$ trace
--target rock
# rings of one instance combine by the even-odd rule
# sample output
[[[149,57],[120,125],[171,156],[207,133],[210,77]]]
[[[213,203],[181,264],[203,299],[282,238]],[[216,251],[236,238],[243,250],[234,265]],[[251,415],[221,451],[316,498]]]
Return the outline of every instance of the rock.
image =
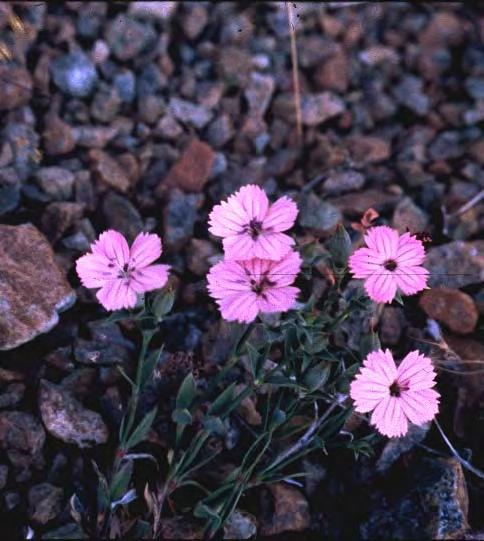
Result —
[[[389,158],[391,154],[391,147],[388,141],[379,137],[362,135],[355,135],[348,138],[349,145],[349,149],[352,158],[355,162],[363,164],[374,163],[378,163]]]
[[[382,212],[391,208],[399,201],[400,196],[382,191],[377,189],[369,189],[362,192],[345,194],[341,196],[328,199],[329,202],[346,214],[351,215],[357,215],[362,214],[370,208],[373,208],[379,212]]]
[[[405,320],[402,310],[398,307],[389,306],[385,305],[380,321],[380,339],[384,344],[393,345],[397,345],[401,337],[403,324]]]
[[[72,131],[75,143],[80,146],[90,148],[102,149],[117,135],[118,131],[116,128],[112,127],[83,125],[74,127]]]
[[[433,287],[442,286],[454,289],[458,289],[473,284],[478,284],[484,281],[484,240],[477,240],[472,242],[456,241],[436,247],[430,248],[427,253],[424,265],[430,272],[428,286]]]
[[[161,524],[161,539],[168,540],[199,540],[204,538],[203,526],[199,523],[186,517],[178,516],[180,517],[166,518],[162,518],[160,522]]]
[[[90,110],[92,119],[93,119],[102,123],[109,123],[114,120],[118,113],[122,102],[117,92],[116,88],[102,84],[92,100]]]
[[[215,262],[219,253],[213,244],[208,240],[192,238],[186,250],[187,265],[190,271],[199,276],[205,276],[209,269]]]
[[[157,125],[153,133],[167,139],[172,140],[176,140],[182,135],[184,131],[182,127],[174,117],[170,114],[166,114],[159,120]]]
[[[96,382],[97,372],[95,368],[86,367],[82,368],[76,369],[62,380],[61,385],[64,390],[73,395],[76,399],[81,400],[87,397],[91,394]]]
[[[152,18],[161,21],[169,20],[174,14],[177,8],[177,2],[173,1],[134,1],[129,3],[128,12],[135,16],[151,19]]]
[[[431,144],[428,150],[429,156],[434,160],[446,160],[458,158],[464,153],[464,148],[461,142],[461,136],[459,132],[453,131],[447,131],[438,135]]]
[[[318,235],[327,236],[331,234],[342,220],[342,215],[340,210],[331,203],[321,200],[315,193],[311,192],[304,197],[300,203],[300,211],[298,217],[298,221],[301,226],[312,231]]]
[[[184,246],[193,235],[194,225],[197,218],[197,210],[202,201],[203,196],[196,194],[185,194],[175,187],[171,191],[169,200],[164,210],[164,239],[167,249],[174,251],[179,249]]]
[[[405,106],[416,114],[423,116],[429,112],[430,108],[430,99],[423,91],[423,81],[419,78],[412,75],[405,75],[402,79],[399,84],[394,87],[393,93],[399,103]]]
[[[238,539],[236,540],[252,539],[257,533],[257,523],[255,517],[249,513],[235,509],[227,520],[224,526],[224,534],[223,539],[230,540]]]
[[[45,129],[43,133],[43,138],[45,150],[48,155],[56,156],[69,153],[75,148],[76,143],[74,131],[71,126],[54,114],[47,114],[45,118]]]
[[[0,412],[0,448],[6,450],[8,456],[13,465],[22,469],[27,468],[33,464],[38,464],[42,462],[42,451],[45,440],[45,432],[39,421],[32,414],[16,411],[7,411],[5,412]]]
[[[405,472],[404,483],[405,491],[397,491],[393,484],[390,493],[379,500],[367,521],[363,523],[360,529],[363,540],[381,538],[384,531],[384,538],[399,539],[460,539],[467,529],[468,498],[465,480],[460,463],[455,458],[421,458],[410,470]]]
[[[362,62],[370,66],[375,66],[383,63],[388,62],[396,64],[399,62],[399,57],[395,50],[391,47],[384,46],[380,45],[375,45],[364,50],[359,53],[359,57]]]
[[[425,230],[428,224],[429,220],[428,214],[416,205],[410,197],[404,197],[395,208],[392,220],[392,226],[401,233],[405,233],[407,229],[414,233]]]
[[[31,487],[28,494],[29,508],[28,512],[30,520],[36,523],[44,525],[61,513],[62,505],[63,489],[46,482]]]
[[[109,186],[123,193],[126,193],[130,187],[129,179],[119,164],[104,151],[97,149],[93,149],[89,151],[89,157],[91,160],[93,170],[97,175],[98,179]]]
[[[60,200],[66,200],[71,198],[74,184],[74,175],[69,170],[55,166],[45,167],[38,170],[35,175],[36,180],[43,192],[50,196],[51,199]]]
[[[0,216],[14,210],[18,205],[20,201],[20,185],[21,187],[20,179],[16,171],[13,167],[0,169]]]
[[[349,82],[349,64],[347,55],[341,51],[332,56],[317,68],[314,77],[317,86],[323,90],[332,90],[343,93],[346,92]]]
[[[330,92],[325,92],[318,94],[307,94],[302,96],[301,101],[301,119],[303,124],[309,126],[317,126],[332,118],[337,116],[345,110],[345,105],[342,99]]]
[[[74,444],[81,448],[90,447],[94,445],[106,443],[108,436],[108,430],[104,422],[99,414],[87,409],[60,386],[55,385],[45,380],[41,380],[39,394],[39,407],[42,419],[47,430],[55,437],[67,443]]]
[[[310,522],[309,506],[307,501],[299,490],[293,487],[280,483],[269,485],[270,492],[274,501],[273,513],[268,508],[263,510],[262,516],[259,517],[260,530],[260,534],[264,536],[268,536],[280,534],[287,532],[301,532],[308,529]]]
[[[84,208],[82,204],[71,202],[55,202],[48,205],[44,211],[41,222],[43,231],[52,243],[54,243],[71,227],[83,216]]]
[[[166,176],[161,183],[162,187],[175,187],[187,192],[201,192],[208,179],[211,172],[215,156],[215,154],[209,145],[197,139],[192,139],[178,160],[173,165]]]
[[[61,91],[72,96],[81,98],[89,96],[93,91],[98,79],[96,69],[93,63],[87,56],[80,52],[74,52],[62,56],[51,62],[51,70],[54,82],[59,87]]]
[[[480,100],[484,99],[484,77],[470,77],[466,79],[465,86],[468,94],[476,100]]]
[[[205,106],[196,104],[179,98],[174,97],[169,100],[169,110],[174,117],[184,123],[196,127],[194,128],[202,129],[212,120],[213,114],[211,110]]]
[[[385,445],[380,455],[376,464],[376,470],[381,474],[387,471],[400,457],[402,455],[413,449],[416,445],[424,440],[432,424],[428,422],[420,426],[410,425],[407,433],[405,436],[397,438],[390,438]]]
[[[30,100],[32,96],[32,79],[28,71],[24,68],[10,65],[2,64],[0,67],[0,110],[10,110],[27,104]]]
[[[444,323],[453,331],[459,334],[469,334],[473,332],[477,323],[479,315],[475,304],[472,298],[467,294],[458,290],[441,287],[436,288],[424,291],[419,301],[420,306],[430,318],[435,319]]]
[[[105,35],[105,39],[114,55],[118,60],[125,61],[132,59],[153,45],[156,39],[156,34],[152,26],[147,23],[142,23],[131,17],[124,14],[119,14],[116,18],[109,23]]]
[[[228,86],[235,86],[245,88],[249,82],[252,70],[252,59],[250,54],[247,50],[240,47],[228,45],[220,48],[217,66],[220,78],[224,80]]]
[[[189,40],[193,40],[199,37],[208,22],[208,16],[207,9],[204,5],[190,4],[184,6],[187,11],[182,20],[182,27],[185,34]]]
[[[120,98],[123,103],[131,103],[134,99],[136,95],[136,79],[134,73],[130,70],[123,70],[114,76],[113,80],[113,84]]]
[[[270,104],[275,88],[275,82],[273,76],[262,74],[255,72],[251,72],[249,83],[244,92],[245,97],[247,101],[249,109],[249,115],[252,117],[258,117],[262,118],[265,114]]]
[[[109,191],[105,197],[102,205],[103,213],[106,218],[108,227],[116,230],[122,233],[128,240],[131,243],[138,234],[142,231],[144,226],[142,218],[138,211],[127,198],[111,191]]]
[[[13,383],[8,385],[4,392],[0,394],[0,408],[10,408],[16,406],[23,398],[25,392],[26,386],[22,383]]]
[[[220,149],[234,137],[235,133],[234,127],[230,116],[226,114],[223,114],[217,118],[207,127],[207,140],[215,149]]]
[[[365,180],[364,176],[357,171],[353,170],[346,170],[348,171],[331,172],[328,177],[324,182],[323,187],[324,192],[330,195],[334,195],[345,192],[352,191],[356,191],[363,187]]]
[[[26,224],[16,226],[0,225],[0,304],[2,316],[0,320],[0,350],[11,349],[32,339],[39,334],[47,332],[58,323],[58,313],[68,308],[74,303],[75,295],[56,263],[55,263],[53,250],[43,235],[33,225]],[[47,289],[44,284],[50,284]]]
[[[7,483],[8,475],[8,466],[1,463],[0,468],[0,490],[3,490]]]
[[[22,182],[27,180],[32,173],[38,166],[38,151],[39,137],[34,128],[30,125],[25,123],[12,121],[7,123],[3,131],[4,140],[9,143],[14,157],[13,165]]]

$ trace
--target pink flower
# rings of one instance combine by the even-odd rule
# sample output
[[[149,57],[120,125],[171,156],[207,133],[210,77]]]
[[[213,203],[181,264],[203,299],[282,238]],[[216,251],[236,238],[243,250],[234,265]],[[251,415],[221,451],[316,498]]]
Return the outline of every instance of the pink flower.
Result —
[[[102,233],[97,241],[91,245],[92,252],[81,257],[77,260],[76,269],[82,284],[89,288],[100,288],[96,295],[101,304],[108,310],[115,310],[125,308],[133,308],[136,304],[138,293],[143,293],[163,287],[167,283],[169,266],[160,264],[152,265],[154,261],[160,257],[162,249],[161,240],[156,234],[140,233],[129,248],[126,240],[122,234],[113,230],[109,230]]]
[[[397,369],[391,353],[388,349],[371,352],[363,362],[363,366],[351,384],[350,395],[355,402],[355,411],[362,413],[372,411],[371,422],[384,435],[391,437],[397,437],[405,435],[408,429],[408,422],[419,425],[432,420],[438,411],[439,393],[432,388],[435,384],[434,380],[436,376],[431,360],[416,351],[410,352],[401,362]]]
[[[301,259],[298,253],[292,251],[279,261],[273,261],[255,258],[245,261],[221,261],[212,267],[207,276],[209,293],[216,299],[224,319],[228,321],[250,322],[254,320],[259,313],[283,312],[291,309],[294,305],[299,289],[291,286],[301,266]]]
[[[394,298],[398,289],[405,295],[412,295],[427,288],[428,271],[421,265],[425,257],[425,250],[422,242],[408,232],[400,236],[397,231],[387,226],[378,226],[370,229],[364,237],[367,247],[358,249],[349,259],[349,267],[355,278],[365,278],[365,289],[369,297],[376,302],[383,303],[390,303]]]
[[[266,193],[258,185],[246,185],[222,203],[214,207],[209,217],[209,231],[214,235],[223,238],[223,246],[227,260],[247,260],[255,257],[263,259],[278,260],[287,254],[294,242],[292,238],[282,232],[292,227],[295,221],[298,211],[296,203],[285,196],[280,198],[270,206]]]

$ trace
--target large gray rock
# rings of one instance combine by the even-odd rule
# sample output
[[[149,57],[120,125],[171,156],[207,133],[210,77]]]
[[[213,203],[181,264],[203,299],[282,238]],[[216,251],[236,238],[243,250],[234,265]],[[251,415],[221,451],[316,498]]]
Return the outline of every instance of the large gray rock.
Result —
[[[18,226],[0,225],[0,351],[14,348],[53,328],[58,322],[58,313],[70,307],[75,302],[75,294],[54,259],[54,253],[46,238],[32,224],[23,224]]]

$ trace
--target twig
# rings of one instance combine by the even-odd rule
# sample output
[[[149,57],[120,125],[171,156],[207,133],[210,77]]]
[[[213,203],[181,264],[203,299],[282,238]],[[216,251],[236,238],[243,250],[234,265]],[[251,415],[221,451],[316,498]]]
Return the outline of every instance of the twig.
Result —
[[[317,405],[315,402],[316,418],[314,421],[302,437],[292,446],[280,454],[271,464],[270,469],[271,469],[283,462],[292,455],[296,454],[304,448],[311,440],[325,421],[335,408],[339,406],[341,402],[341,399],[337,398],[328,408],[322,416],[317,419]]]
[[[471,208],[477,204],[483,199],[484,199],[484,189],[483,189],[466,203],[462,206],[456,211],[449,215],[448,217],[451,218],[458,216],[464,213]]]
[[[467,469],[473,473],[478,477],[484,480],[484,472],[483,472],[475,467],[469,462],[461,457],[448,438],[441,427],[437,419],[434,419],[434,422],[438,429],[444,441],[454,457],[458,460],[463,467]]]
[[[299,81],[298,70],[298,62],[296,40],[296,33],[293,19],[293,15],[291,2],[285,2],[287,12],[290,36],[291,44],[291,54],[292,72],[294,92],[294,96],[298,143],[300,146],[302,142],[302,130],[301,107],[301,101]]]

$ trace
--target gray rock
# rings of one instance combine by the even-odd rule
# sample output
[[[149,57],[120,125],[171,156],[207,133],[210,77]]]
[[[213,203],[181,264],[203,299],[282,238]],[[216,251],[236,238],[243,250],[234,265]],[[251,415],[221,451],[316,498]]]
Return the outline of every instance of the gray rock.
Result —
[[[46,193],[51,199],[58,200],[67,200],[72,197],[74,182],[74,176],[72,172],[63,168],[55,166],[45,167],[38,170],[35,175],[35,179],[45,194]]]
[[[402,78],[399,84],[395,86],[393,93],[397,100],[403,105],[404,105],[418,115],[425,115],[429,112],[430,106],[430,99],[423,91],[423,80],[412,75],[407,75]]]
[[[164,240],[167,248],[171,250],[177,250],[184,246],[190,239],[193,235],[194,225],[197,218],[197,210],[203,198],[200,194],[185,194],[178,189],[172,189],[170,199],[164,211]]]
[[[55,84],[65,93],[75,97],[86,97],[90,95],[94,89],[98,79],[95,66],[87,56],[79,52],[73,52],[65,55],[54,60],[51,65],[51,71]]]
[[[428,152],[431,158],[435,160],[445,160],[458,158],[462,155],[464,151],[459,132],[453,131],[446,131],[437,136],[429,147]]]
[[[31,124],[12,121],[7,124],[3,132],[3,136],[5,141],[9,142],[13,153],[14,158],[13,165],[22,182],[26,181],[31,174],[38,168],[38,158],[39,136]]]
[[[41,483],[30,488],[28,494],[29,508],[28,512],[30,520],[43,525],[56,517],[61,512],[62,506],[63,489],[55,486],[49,483]]]
[[[427,226],[429,219],[428,214],[415,204],[410,197],[404,197],[398,204],[394,212],[392,222],[392,226],[397,229],[402,233],[406,232],[407,228],[413,233],[424,230]]]
[[[0,412],[0,448],[6,450],[8,456],[13,465],[19,468],[26,468],[33,464],[37,465],[42,463],[42,451],[45,441],[45,432],[40,422],[32,414],[16,411],[7,411],[5,412]]]
[[[179,98],[171,98],[169,102],[169,110],[175,118],[186,124],[191,125],[199,129],[203,128],[213,119],[213,114],[211,110],[205,106],[196,104]]]
[[[333,172],[329,174],[323,185],[323,190],[330,195],[335,195],[350,191],[356,191],[363,187],[365,180],[363,175],[357,171],[351,170],[346,170],[348,171]]]
[[[466,81],[465,85],[467,91],[474,99],[479,100],[484,99],[484,77],[469,77]]]
[[[254,516],[246,512],[235,509],[226,522],[224,526],[224,539],[236,539],[240,540],[253,538],[257,532],[257,522]]]
[[[303,95],[301,101],[301,115],[303,124],[309,126],[316,126],[323,123],[328,120],[341,114],[345,109],[344,101],[336,95],[330,92],[322,92],[324,93],[317,94]]]
[[[7,482],[8,474],[8,466],[1,463],[0,468],[0,490],[3,490]]]
[[[39,394],[39,407],[42,419],[47,430],[55,437],[67,443],[74,444],[81,448],[90,447],[94,445],[106,443],[108,436],[108,430],[104,422],[99,414],[87,409],[68,392],[62,388],[45,380],[41,380]]]
[[[424,265],[430,272],[429,282],[428,283],[430,287],[444,286],[451,288],[458,289],[473,284],[478,284],[484,281],[484,240],[477,240],[472,242],[456,241],[439,246],[431,248],[427,253]]]
[[[20,179],[16,171],[13,167],[0,169],[0,216],[14,210],[18,205],[20,201]]]
[[[25,224],[16,226],[0,225],[0,309],[2,316],[0,320],[0,350],[11,349],[32,339],[39,334],[47,332],[58,323],[58,312],[68,309],[75,301],[75,295],[55,261],[52,249],[45,237],[33,225]]]
[[[131,60],[146,49],[153,44],[156,38],[156,34],[153,28],[150,24],[141,22],[125,14],[119,14],[108,26],[106,33],[106,40],[115,57],[122,61]]]
[[[103,203],[103,213],[106,218],[107,223],[110,228],[117,230],[127,237],[128,241],[132,242],[137,235],[143,230],[143,221],[138,211],[126,197],[120,195],[110,191],[105,197]]]
[[[467,529],[468,497],[465,480],[460,463],[455,458],[422,458],[407,472],[399,495],[393,486],[390,493],[381,495],[369,517],[361,526],[360,531],[363,539],[453,539],[461,538]]]
[[[322,200],[315,193],[311,192],[305,195],[300,203],[300,211],[298,217],[299,224],[319,235],[328,235],[332,233],[336,227],[342,220],[342,214],[340,210],[332,204]]]
[[[122,102],[127,103],[131,103],[134,99],[136,95],[136,80],[134,75],[132,71],[128,70],[125,70],[117,74],[116,74],[113,80],[114,87],[115,87]]]

